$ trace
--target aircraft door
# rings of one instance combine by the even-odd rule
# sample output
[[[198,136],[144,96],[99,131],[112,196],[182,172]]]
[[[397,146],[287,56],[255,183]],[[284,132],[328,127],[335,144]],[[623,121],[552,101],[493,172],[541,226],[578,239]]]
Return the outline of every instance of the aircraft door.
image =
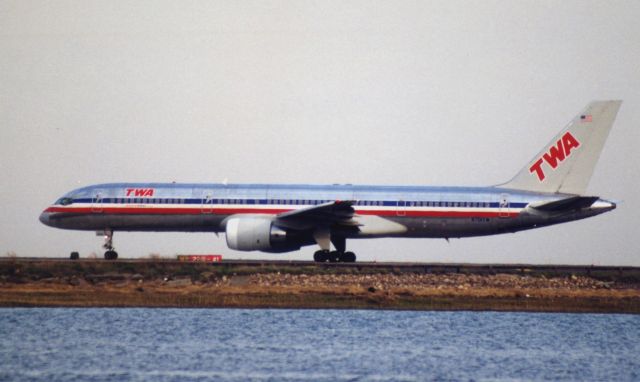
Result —
[[[91,209],[92,213],[102,213],[103,211],[104,191],[102,190],[95,190],[92,196]]]
[[[213,207],[215,199],[214,198],[214,194],[212,190],[204,190],[202,194],[201,207],[201,214],[209,214],[213,213]]]
[[[509,199],[509,194],[501,194],[500,196],[499,205],[499,209],[498,216],[501,218],[507,218],[510,216],[509,211],[510,204]]]
[[[404,200],[399,200],[398,199],[396,212],[397,216],[406,216],[406,212],[407,202]]]

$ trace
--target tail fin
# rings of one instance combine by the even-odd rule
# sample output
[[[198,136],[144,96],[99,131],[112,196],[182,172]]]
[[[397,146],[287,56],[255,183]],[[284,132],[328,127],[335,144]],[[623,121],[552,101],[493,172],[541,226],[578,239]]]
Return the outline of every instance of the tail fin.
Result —
[[[539,192],[560,193],[583,195],[585,191],[622,101],[614,100],[610,101],[593,101],[578,115],[511,180],[499,187]]]

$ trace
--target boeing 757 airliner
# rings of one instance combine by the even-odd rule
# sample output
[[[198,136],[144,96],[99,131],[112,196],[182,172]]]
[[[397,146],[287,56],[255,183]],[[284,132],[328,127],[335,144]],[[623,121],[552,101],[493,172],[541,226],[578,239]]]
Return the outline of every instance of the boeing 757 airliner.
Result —
[[[189,231],[224,232],[228,248],[244,251],[284,252],[297,250],[304,246],[316,244],[321,248],[313,254],[316,262],[355,262],[355,253],[346,251],[346,239],[392,237],[425,238],[456,238],[506,233],[541,227],[591,217],[617,208],[613,202],[585,195],[586,188],[622,101],[597,101],[591,103],[579,114],[512,179],[504,184],[488,187],[444,187],[325,185],[236,184],[115,183],[89,186],[66,193],[40,215],[41,223],[57,228],[105,232],[105,259],[116,259],[118,255],[112,241],[114,231]]]

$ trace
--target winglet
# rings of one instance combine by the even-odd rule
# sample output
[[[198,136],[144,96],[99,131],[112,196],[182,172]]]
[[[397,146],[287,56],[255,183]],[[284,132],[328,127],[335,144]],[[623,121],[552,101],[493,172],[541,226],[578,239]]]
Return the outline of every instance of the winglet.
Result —
[[[618,100],[592,102],[579,114],[511,180],[499,187],[538,192],[561,193],[583,195],[594,170],[595,166],[622,102]]]

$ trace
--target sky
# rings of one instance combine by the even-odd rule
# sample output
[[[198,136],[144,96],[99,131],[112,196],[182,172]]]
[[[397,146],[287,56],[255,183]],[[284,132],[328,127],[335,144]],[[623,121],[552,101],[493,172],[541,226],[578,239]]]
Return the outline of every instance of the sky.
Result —
[[[57,230],[40,224],[38,214],[66,191],[86,185],[109,182],[281,183],[481,186],[497,184],[510,179],[590,101],[598,99],[623,99],[623,104],[589,186],[588,193],[620,202],[617,210],[585,220],[520,233],[468,239],[393,239],[349,240],[347,246],[362,260],[485,263],[640,265],[640,255],[634,240],[640,233],[640,164],[638,124],[640,120],[640,2],[626,1],[156,1],[0,1],[0,255],[61,257],[78,250],[81,257],[102,253],[102,239],[91,232]],[[115,233],[114,244],[121,257],[171,256],[181,253],[220,253],[226,258],[311,260],[315,247],[285,254],[229,251],[223,238],[210,233]]]

